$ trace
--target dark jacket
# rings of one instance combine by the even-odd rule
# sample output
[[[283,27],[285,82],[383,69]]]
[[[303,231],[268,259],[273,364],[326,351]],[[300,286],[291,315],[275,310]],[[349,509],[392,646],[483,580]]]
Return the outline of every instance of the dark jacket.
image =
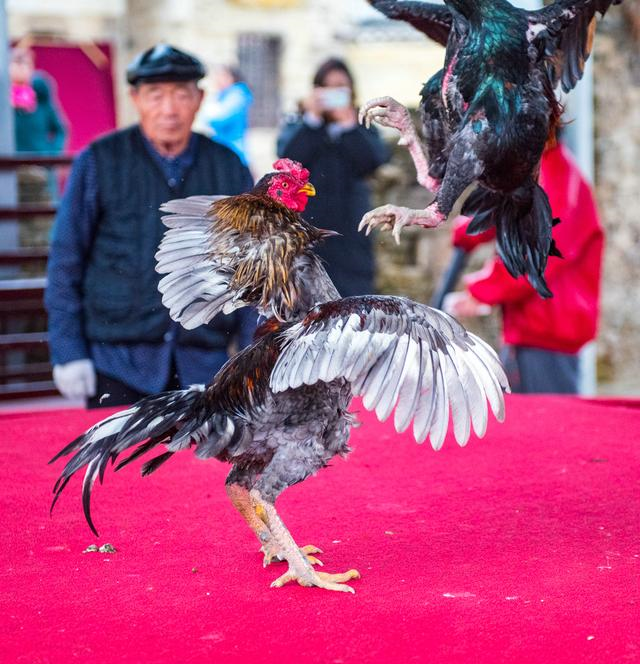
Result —
[[[53,363],[60,364],[93,356],[92,348],[106,349],[125,344],[132,346],[139,344],[173,345],[226,350],[231,332],[238,332],[237,317],[217,317],[208,327],[189,332],[171,322],[157,289],[160,276],[156,273],[154,256],[164,229],[158,208],[165,200],[192,194],[237,194],[252,187],[251,175],[233,152],[201,135],[193,134],[180,181],[172,181],[155,160],[138,127],[134,126],[108,135],[94,143],[78,157],[72,169],[54,227],[48,267],[48,285],[45,297],[49,318],[50,348]],[[106,371],[110,364],[104,360],[102,369],[111,376],[120,377],[118,371]],[[112,354],[117,361],[119,351],[114,350]]]
[[[363,215],[371,208],[370,189],[365,179],[389,158],[388,151],[374,128],[367,129],[359,125],[341,133],[335,133],[326,125],[314,128],[299,120],[285,124],[278,139],[278,155],[300,161],[311,173],[310,180],[316,188],[317,196],[311,198],[303,215],[305,219],[319,227],[338,231],[342,237],[328,239],[316,252],[327,262],[327,270],[341,295],[346,296],[373,293],[375,268],[372,239],[357,231],[357,227]]]
[[[239,161],[227,150],[199,134],[194,162],[182,181],[170,187],[146,148],[138,127],[131,127],[96,141],[91,147],[96,159],[99,193],[100,218],[96,226],[91,252],[88,256],[83,286],[85,331],[88,339],[93,341],[114,342],[161,341],[171,324],[168,311],[162,304],[158,286],[160,276],[155,270],[155,255],[166,227],[161,223],[159,208],[166,200],[213,192],[231,194],[241,193],[246,187],[246,177]],[[228,341],[229,318],[221,317],[207,326],[188,331],[181,327],[179,333],[179,343],[224,349]]]

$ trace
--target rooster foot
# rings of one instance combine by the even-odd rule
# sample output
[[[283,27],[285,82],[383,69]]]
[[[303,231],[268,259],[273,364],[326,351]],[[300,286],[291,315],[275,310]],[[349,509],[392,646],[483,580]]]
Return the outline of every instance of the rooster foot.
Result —
[[[355,590],[344,582],[354,579],[361,578],[358,570],[352,569],[344,573],[332,574],[304,569],[297,571],[294,566],[290,565],[289,570],[272,583],[270,587],[281,587],[291,581],[296,581],[301,585],[307,587],[313,586],[328,590],[355,593]]]
[[[268,526],[274,542],[279,548],[278,553],[288,561],[289,566],[287,572],[272,583],[272,587],[280,587],[293,580],[304,586],[314,586],[330,590],[355,593],[354,589],[343,582],[360,577],[359,573],[355,570],[350,570],[343,574],[328,574],[314,570],[309,559],[311,552],[318,553],[317,547],[304,547],[300,549],[279,516],[272,501],[266,501],[258,490],[253,489],[250,493],[256,507],[256,512],[263,514],[265,522]]]
[[[261,546],[260,551],[264,554],[263,563],[263,567],[266,567],[273,562],[282,562],[286,561],[286,557],[275,543],[271,542]],[[304,555],[307,561],[312,565],[323,566],[323,562],[311,554],[323,553],[321,549],[313,545],[306,545],[299,548],[300,552]]]
[[[407,147],[415,164],[418,182],[431,192],[436,193],[441,189],[441,180],[430,176],[428,159],[421,141],[411,119],[408,110],[393,98],[388,96],[375,98],[365,103],[359,110],[359,122],[369,127],[373,121],[380,125],[397,129],[401,135],[398,144]]]
[[[410,115],[407,109],[392,97],[386,96],[372,99],[362,105],[359,111],[358,118],[360,123],[370,127],[372,121],[383,126],[390,127],[398,130],[402,135],[401,142],[405,144],[414,139],[416,135]]]
[[[366,228],[366,236],[370,233],[372,229],[379,226],[384,230],[392,229],[392,235],[399,245],[401,231],[405,226],[416,225],[427,227],[437,227],[446,220],[446,216],[441,213],[432,205],[423,210],[413,210],[409,208],[387,204],[367,212],[363,217],[357,230],[361,231]]]

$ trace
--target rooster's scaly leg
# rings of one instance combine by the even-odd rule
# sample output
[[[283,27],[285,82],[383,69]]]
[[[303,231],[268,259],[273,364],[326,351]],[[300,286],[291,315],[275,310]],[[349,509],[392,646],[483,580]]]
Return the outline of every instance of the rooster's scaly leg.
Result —
[[[399,244],[400,232],[405,226],[416,225],[428,228],[434,228],[445,222],[453,210],[456,203],[469,187],[480,178],[484,170],[484,165],[477,153],[475,146],[478,139],[478,133],[484,130],[485,124],[479,120],[477,124],[473,123],[463,128],[458,134],[458,140],[449,157],[449,165],[435,201],[424,210],[415,210],[393,205],[385,205],[368,212],[363,216],[358,230],[366,229],[367,235],[375,226],[380,226],[385,230],[390,228],[395,239]]]
[[[268,527],[263,520],[261,520],[256,512],[255,507],[247,489],[243,485],[232,483],[226,486],[227,493],[232,503],[257,537],[263,547],[272,543],[273,539]]]
[[[360,577],[359,573],[355,570],[350,570],[343,574],[328,574],[314,570],[308,558],[298,546],[277,513],[274,505],[263,498],[258,490],[253,489],[250,495],[256,506],[256,512],[265,523],[278,546],[281,554],[286,560],[289,566],[288,571],[272,583],[272,587],[280,587],[286,583],[294,580],[303,586],[314,586],[330,590],[346,592],[356,592],[343,582]]]
[[[282,561],[286,559],[281,552],[265,521],[261,518],[263,511],[259,510],[245,487],[236,483],[231,483],[226,486],[227,493],[232,503],[255,534],[261,544],[261,550],[264,555],[263,563],[265,567],[275,560]],[[308,545],[300,548],[302,553],[311,565],[317,565],[322,566],[323,563],[312,554],[323,553],[320,549],[312,545]]]
[[[399,144],[407,147],[412,158],[416,169],[418,182],[429,191],[437,192],[440,186],[440,181],[430,175],[429,162],[423,144],[418,135],[407,109],[393,98],[388,96],[375,98],[365,103],[359,110],[359,121],[369,127],[372,120],[381,125],[397,129],[401,135]]]

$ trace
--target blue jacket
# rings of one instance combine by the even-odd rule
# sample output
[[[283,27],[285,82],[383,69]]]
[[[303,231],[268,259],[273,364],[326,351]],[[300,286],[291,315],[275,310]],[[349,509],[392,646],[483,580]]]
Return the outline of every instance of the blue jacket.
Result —
[[[248,164],[245,141],[245,135],[249,122],[249,109],[253,101],[252,93],[244,82],[238,82],[219,92],[215,99],[205,106],[205,119],[212,133],[212,138],[236,152],[244,164]]]

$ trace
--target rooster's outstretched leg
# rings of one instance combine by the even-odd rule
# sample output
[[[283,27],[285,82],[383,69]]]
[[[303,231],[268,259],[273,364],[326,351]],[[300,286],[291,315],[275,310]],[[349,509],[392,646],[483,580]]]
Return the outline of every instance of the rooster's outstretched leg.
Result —
[[[253,489],[250,494],[256,506],[256,512],[265,523],[278,546],[282,556],[287,560],[289,567],[287,572],[272,583],[272,587],[280,587],[289,582],[294,580],[303,586],[314,586],[330,590],[346,592],[356,592],[343,582],[360,577],[359,573],[354,569],[342,574],[329,574],[315,571],[306,555],[300,549],[277,513],[274,504],[264,499],[258,490]]]
[[[440,181],[430,175],[430,166],[424,147],[412,122],[408,110],[393,98],[388,96],[375,98],[365,103],[359,110],[359,121],[369,127],[372,120],[381,125],[397,129],[402,134],[399,144],[407,146],[416,168],[418,182],[429,191],[436,193],[440,186]]]
[[[393,205],[385,205],[368,212],[362,218],[358,230],[366,229],[367,235],[375,226],[380,226],[385,230],[390,228],[395,239],[399,244],[400,232],[405,226],[414,225],[430,228],[434,228],[445,222],[460,197],[483,174],[484,166],[475,149],[475,143],[478,139],[474,125],[469,125],[458,133],[456,143],[449,158],[449,164],[441,187],[436,196],[435,201],[424,210],[415,210]],[[479,122],[480,130],[484,125]]]

